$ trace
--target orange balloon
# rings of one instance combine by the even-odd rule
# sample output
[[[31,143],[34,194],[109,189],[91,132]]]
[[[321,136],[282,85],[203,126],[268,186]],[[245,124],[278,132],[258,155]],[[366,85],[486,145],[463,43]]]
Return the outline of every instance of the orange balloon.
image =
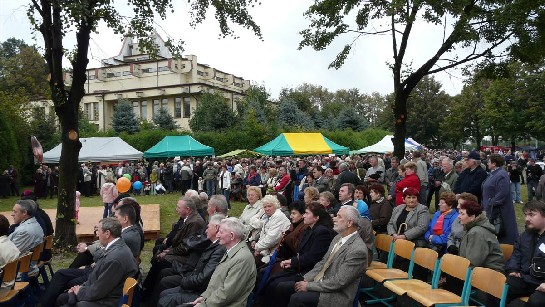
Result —
[[[131,183],[128,179],[124,177],[120,177],[117,182],[116,185],[117,188],[120,193],[124,193],[128,191],[129,191],[130,187],[131,187]]]

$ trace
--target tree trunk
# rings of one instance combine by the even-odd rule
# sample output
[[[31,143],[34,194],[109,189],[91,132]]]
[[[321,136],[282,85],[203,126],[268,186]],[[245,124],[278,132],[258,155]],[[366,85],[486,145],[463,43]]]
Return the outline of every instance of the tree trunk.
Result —
[[[394,147],[394,156],[400,158],[398,159],[403,159],[405,155],[405,140],[407,131],[406,127],[407,115],[407,105],[408,95],[405,94],[403,90],[397,90],[395,94],[395,102],[393,107],[394,117],[394,137],[392,140]]]
[[[511,139],[511,152],[514,154],[516,150],[516,137],[513,136]]]
[[[59,166],[60,175],[58,188],[59,194],[57,208],[56,233],[56,241],[61,243],[65,246],[75,245],[77,241],[75,230],[75,196],[79,170],[78,163],[79,152],[81,145],[78,138],[74,138],[78,132],[78,112],[79,102],[70,101],[69,99],[68,103],[58,108],[59,120],[61,124],[61,130],[62,148]]]

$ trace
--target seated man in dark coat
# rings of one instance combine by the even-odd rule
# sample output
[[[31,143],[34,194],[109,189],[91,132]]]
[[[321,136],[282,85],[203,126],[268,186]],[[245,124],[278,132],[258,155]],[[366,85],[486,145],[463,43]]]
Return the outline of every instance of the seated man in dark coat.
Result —
[[[171,267],[174,261],[183,262],[188,255],[188,249],[184,241],[201,233],[205,227],[205,223],[201,216],[198,214],[195,201],[191,198],[187,197],[183,197],[178,201],[176,211],[183,220],[183,224],[182,225],[172,240],[172,245],[153,256],[152,261],[151,259],[152,266],[143,284],[144,292],[144,296],[150,296],[154,288],[158,282],[159,275],[162,269],[169,268]]]
[[[122,226],[115,218],[106,218],[99,222],[97,234],[102,245],[105,251],[97,262],[87,281],[82,284],[71,287],[68,292],[60,295],[57,300],[57,306],[63,306],[75,299],[77,306],[109,306],[113,307],[118,306],[119,300],[123,293],[123,288],[125,281],[128,277],[134,277],[138,271],[137,265],[129,248],[122,239],[120,240]]]
[[[216,214],[211,217],[206,230],[206,236],[207,248],[203,251],[190,252],[190,257],[194,256],[199,259],[193,270],[185,270],[183,265],[178,269],[179,273],[171,269],[165,269],[160,273],[163,277],[156,291],[160,293],[158,306],[176,306],[183,302],[184,293],[188,292],[192,292],[198,295],[205,290],[216,267],[225,254],[226,250],[223,246],[219,245],[219,241],[216,237],[219,227],[220,222],[225,218],[225,215],[220,214]],[[153,307],[155,305],[156,300],[152,300]]]

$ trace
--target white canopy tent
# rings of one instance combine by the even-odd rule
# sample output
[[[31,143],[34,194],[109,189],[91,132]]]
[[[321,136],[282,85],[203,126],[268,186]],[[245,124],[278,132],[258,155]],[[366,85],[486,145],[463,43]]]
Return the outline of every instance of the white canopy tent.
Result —
[[[81,162],[111,162],[134,160],[142,159],[143,153],[137,150],[118,137],[92,137],[90,138],[80,138],[82,145],[79,155],[78,161]],[[61,143],[43,155],[43,163],[59,163],[62,148],[62,144]]]
[[[359,149],[360,150],[351,151],[350,154],[375,153],[380,153],[393,152],[394,146],[392,141],[393,135],[386,135],[384,138],[375,144]],[[405,140],[405,150],[412,151],[418,150],[418,147],[409,143]]]

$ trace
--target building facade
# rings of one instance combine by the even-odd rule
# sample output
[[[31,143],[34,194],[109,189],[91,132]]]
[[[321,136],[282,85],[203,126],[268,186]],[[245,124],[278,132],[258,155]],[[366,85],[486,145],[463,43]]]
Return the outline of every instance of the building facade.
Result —
[[[169,52],[160,36],[156,34],[154,38],[159,50],[155,59],[151,58],[149,54],[144,54],[132,38],[125,38],[120,52],[117,56],[103,60],[100,68],[92,68],[87,70],[87,82],[85,86],[86,93],[81,102],[81,107],[86,118],[102,130],[111,128],[112,117],[116,103],[121,99],[130,101],[133,106],[133,110],[137,117],[151,122],[154,114],[162,107],[166,108],[181,129],[189,130],[189,120],[203,93],[214,92],[221,94],[226,99],[226,106],[236,111],[236,101],[244,96],[250,85],[250,81],[197,62],[197,56],[188,55],[180,59],[174,59]],[[52,111],[52,105],[50,101],[46,107],[46,113]],[[68,73],[65,78],[67,84],[71,84],[71,77]],[[37,106],[41,106],[46,103],[41,101]]]

